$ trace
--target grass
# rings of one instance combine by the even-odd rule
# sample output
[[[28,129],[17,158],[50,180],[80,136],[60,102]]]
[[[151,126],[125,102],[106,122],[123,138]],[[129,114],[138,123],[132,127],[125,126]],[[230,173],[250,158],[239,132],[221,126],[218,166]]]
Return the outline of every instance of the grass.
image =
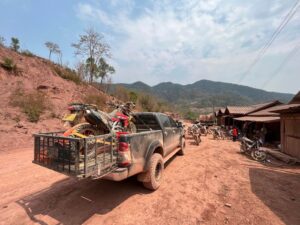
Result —
[[[31,122],[38,122],[42,113],[46,110],[47,106],[48,106],[47,101],[45,94],[41,93],[37,91],[33,91],[29,93],[25,93],[22,88],[18,87],[12,94],[11,97],[10,102],[13,106],[21,108],[23,112],[27,115],[28,120]]]

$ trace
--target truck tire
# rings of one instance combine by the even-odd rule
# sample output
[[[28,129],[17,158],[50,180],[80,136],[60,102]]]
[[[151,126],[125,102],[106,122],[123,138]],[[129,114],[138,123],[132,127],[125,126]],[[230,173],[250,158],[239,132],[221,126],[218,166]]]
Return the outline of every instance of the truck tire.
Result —
[[[151,190],[155,190],[159,188],[163,176],[164,166],[163,159],[161,155],[157,153],[155,153],[151,156],[150,161],[150,163],[149,168],[147,172],[146,176],[148,176],[148,180],[147,182],[143,182],[144,187]]]
[[[182,139],[180,147],[180,150],[178,151],[178,155],[184,155],[185,153],[185,140],[183,137]]]

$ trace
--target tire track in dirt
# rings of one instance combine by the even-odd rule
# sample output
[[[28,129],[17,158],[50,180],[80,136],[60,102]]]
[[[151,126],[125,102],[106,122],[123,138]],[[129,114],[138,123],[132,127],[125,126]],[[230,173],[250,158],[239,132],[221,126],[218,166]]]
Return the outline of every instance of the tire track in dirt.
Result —
[[[0,201],[0,224],[36,224],[118,224],[240,224],[299,224],[300,219],[297,213],[300,208],[300,195],[296,190],[300,190],[300,168],[294,167],[280,168],[257,163],[238,153],[239,145],[230,141],[214,141],[209,136],[204,138],[199,146],[192,145],[192,140],[187,139],[187,146],[186,155],[174,157],[165,167],[164,180],[160,188],[154,192],[146,191],[134,177],[121,182],[115,182],[100,180],[85,180],[77,182],[62,175],[38,166],[31,163],[33,150],[13,151],[8,154],[0,154],[0,179],[8,181],[0,184],[0,190],[2,194]],[[224,206],[227,202],[231,207]]]

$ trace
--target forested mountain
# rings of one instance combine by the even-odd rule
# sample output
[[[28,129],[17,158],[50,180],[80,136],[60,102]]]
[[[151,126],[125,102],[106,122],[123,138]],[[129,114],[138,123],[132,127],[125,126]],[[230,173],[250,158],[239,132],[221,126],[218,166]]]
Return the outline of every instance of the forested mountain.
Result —
[[[150,86],[142,82],[136,82],[132,84],[119,84],[126,88],[135,91],[147,93],[156,96],[165,101],[180,107],[204,108],[213,106],[218,107],[229,105],[244,105],[255,104],[275,100],[286,102],[290,100],[293,96],[292,94],[269,92],[263,90],[241,85],[229,83],[209,81],[210,80],[201,80],[191,84],[185,85],[177,84],[170,82],[165,82],[154,86]]]

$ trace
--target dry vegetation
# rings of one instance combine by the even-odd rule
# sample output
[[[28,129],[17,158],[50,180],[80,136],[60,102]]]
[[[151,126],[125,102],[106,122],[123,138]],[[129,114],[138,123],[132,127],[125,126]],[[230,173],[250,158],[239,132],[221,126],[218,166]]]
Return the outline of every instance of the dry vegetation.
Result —
[[[45,94],[38,91],[32,91],[28,93],[26,93],[22,87],[22,83],[19,83],[17,87],[12,93],[10,98],[10,102],[12,106],[18,107],[26,114],[29,121],[32,122],[38,122],[42,113],[49,107],[49,102],[46,97]]]
[[[71,69],[67,67],[63,67],[52,63],[48,64],[50,65],[52,69],[56,74],[64,79],[72,81],[77,84],[83,83],[81,78],[76,71]]]
[[[1,67],[10,72],[16,75],[17,75],[18,72],[18,68],[16,63],[14,62],[12,58],[4,57],[2,62],[0,63]]]
[[[85,103],[97,105],[100,109],[106,106],[106,97],[104,95],[96,94],[87,94],[84,98],[83,100]]]

